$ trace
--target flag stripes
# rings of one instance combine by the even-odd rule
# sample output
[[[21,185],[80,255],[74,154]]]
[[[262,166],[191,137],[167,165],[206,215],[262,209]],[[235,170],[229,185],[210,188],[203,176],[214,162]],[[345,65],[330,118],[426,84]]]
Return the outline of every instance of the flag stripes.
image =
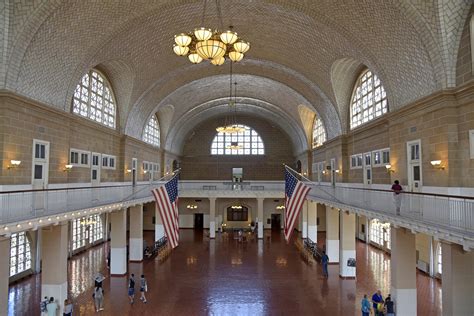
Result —
[[[285,204],[285,228],[284,232],[286,241],[289,242],[297,219],[307,195],[311,189],[300,181],[286,169],[285,170],[285,195],[286,199]]]
[[[171,248],[177,247],[179,242],[179,222],[177,189],[177,174],[173,178],[164,185],[159,187],[152,190],[156,203],[157,208],[161,217],[165,232],[166,235],[170,244]]]

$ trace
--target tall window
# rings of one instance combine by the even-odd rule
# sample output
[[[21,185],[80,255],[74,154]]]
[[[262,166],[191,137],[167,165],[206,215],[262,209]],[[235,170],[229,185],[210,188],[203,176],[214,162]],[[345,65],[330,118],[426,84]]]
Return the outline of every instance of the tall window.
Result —
[[[103,227],[101,215],[96,214],[87,217],[77,218],[72,221],[72,249],[73,251],[83,247],[87,245],[87,244],[91,244],[103,239],[104,228]]]
[[[326,140],[326,134],[322,121],[317,115],[314,120],[313,129],[313,142],[312,147],[315,148],[321,146]]]
[[[226,134],[219,132],[215,137],[212,143],[211,148],[211,155],[264,155],[264,144],[261,138],[257,132],[251,128],[247,126],[243,125],[238,125],[239,127],[243,127],[245,131],[233,134]],[[236,143],[241,148],[237,149],[232,149],[228,147]]]
[[[12,276],[20,273],[31,268],[31,254],[30,243],[24,231],[19,233],[15,233],[11,235],[10,244],[10,276]]]
[[[109,127],[115,128],[116,108],[110,85],[104,77],[95,70],[91,70],[83,76],[80,83],[77,85],[73,99],[73,113],[83,116]]]
[[[370,241],[388,249],[391,249],[390,230],[390,225],[387,223],[383,223],[376,219],[375,219],[370,222],[370,233],[369,235]]]
[[[377,76],[368,69],[362,73],[356,83],[352,98],[350,112],[351,119],[350,123],[351,129],[368,122],[388,112],[388,104],[385,90],[381,82]]]
[[[156,115],[153,115],[148,122],[145,128],[143,136],[143,140],[148,143],[158,147],[160,146],[160,131],[158,123],[158,121],[155,116]]]
[[[438,243],[437,250],[437,273],[442,274],[442,250],[441,243]]]

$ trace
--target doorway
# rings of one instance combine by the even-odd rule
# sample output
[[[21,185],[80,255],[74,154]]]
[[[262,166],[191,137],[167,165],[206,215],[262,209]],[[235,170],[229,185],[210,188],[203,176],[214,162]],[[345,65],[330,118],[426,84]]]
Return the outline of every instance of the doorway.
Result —
[[[47,189],[48,184],[49,162],[49,150],[50,142],[44,141],[34,139],[33,142],[32,182],[32,190],[42,190]],[[34,192],[33,203],[33,208],[36,210],[41,210],[45,209],[45,196],[44,192],[40,191],[38,192]]]
[[[132,184],[134,187],[137,183],[137,166],[138,162],[137,158],[132,158]]]
[[[271,214],[271,230],[274,231],[280,231],[281,229],[281,214]]]
[[[421,144],[420,140],[413,141],[407,142],[407,149],[408,171],[408,185],[409,191],[414,192],[421,192],[422,182],[422,170],[421,163],[422,159]]]
[[[195,213],[194,216],[194,229],[197,230],[203,230],[203,213]]]
[[[100,184],[100,170],[101,154],[99,153],[94,153],[93,151],[92,155],[91,174],[91,182],[92,186],[96,186]]]
[[[371,152],[367,152],[369,153],[364,153],[363,158],[363,176],[364,186],[371,185],[372,183],[372,177],[371,158]]]

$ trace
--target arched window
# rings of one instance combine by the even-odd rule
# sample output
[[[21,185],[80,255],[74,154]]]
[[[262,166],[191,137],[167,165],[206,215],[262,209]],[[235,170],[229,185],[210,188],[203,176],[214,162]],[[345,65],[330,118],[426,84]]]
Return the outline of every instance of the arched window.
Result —
[[[145,127],[145,129],[143,135],[143,141],[144,141],[152,145],[159,147],[160,145],[160,131],[158,121],[155,115],[153,115],[150,119]]]
[[[20,273],[31,268],[31,254],[30,243],[25,232],[21,232],[17,233],[12,233],[10,241],[10,276],[12,276]]]
[[[360,76],[355,85],[355,87],[351,101],[350,114],[351,118],[350,125],[351,129],[352,129],[370,121],[388,112],[388,104],[385,90],[381,82],[377,76],[367,69]]]
[[[104,230],[101,215],[97,214],[86,217],[77,218],[72,221],[72,249],[73,251],[83,247],[88,244],[92,244],[102,239],[103,239]]]
[[[116,114],[116,108],[114,99],[110,85],[106,79],[95,70],[91,70],[83,76],[80,83],[76,87],[73,99],[73,113],[86,117],[94,121],[102,124],[111,128],[115,128]]]
[[[326,133],[322,121],[319,116],[316,116],[314,120],[313,129],[313,145],[312,143],[313,148],[315,148],[321,146],[326,140]]]
[[[251,128],[242,124],[237,126],[244,128],[244,131],[232,134],[226,134],[219,132],[215,137],[212,143],[211,148],[211,155],[264,155],[264,144],[261,138],[257,132]],[[236,149],[232,149],[229,147],[233,145],[237,145],[241,148]]]

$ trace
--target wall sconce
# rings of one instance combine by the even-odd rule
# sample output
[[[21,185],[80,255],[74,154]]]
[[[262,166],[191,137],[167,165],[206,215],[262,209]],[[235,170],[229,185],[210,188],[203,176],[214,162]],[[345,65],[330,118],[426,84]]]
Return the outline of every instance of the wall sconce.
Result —
[[[283,205],[278,205],[280,206],[276,206],[277,211],[278,210],[285,209],[285,206]]]
[[[335,173],[340,174],[343,172],[339,169],[337,169],[336,168]]]
[[[444,170],[445,168],[445,166],[440,164],[443,161],[439,160],[432,160],[431,163],[431,165],[437,169]]]
[[[391,164],[387,164],[386,166],[385,164],[385,167],[388,173],[392,173],[395,172],[392,168]]]
[[[197,205],[190,204],[192,205],[187,205],[187,208],[190,209],[197,209]]]
[[[66,166],[65,164],[65,169],[62,171],[66,172],[70,172],[72,170],[73,166],[72,164],[67,164]]]
[[[16,168],[21,164],[21,161],[19,160],[11,160],[10,163],[7,168],[9,169]]]
[[[324,170],[323,169],[322,174],[326,175],[328,173],[326,172],[328,171]]]
[[[128,174],[132,172],[132,170],[130,169],[126,169],[125,173]]]
[[[144,170],[144,174],[147,174],[148,172],[148,170]]]

